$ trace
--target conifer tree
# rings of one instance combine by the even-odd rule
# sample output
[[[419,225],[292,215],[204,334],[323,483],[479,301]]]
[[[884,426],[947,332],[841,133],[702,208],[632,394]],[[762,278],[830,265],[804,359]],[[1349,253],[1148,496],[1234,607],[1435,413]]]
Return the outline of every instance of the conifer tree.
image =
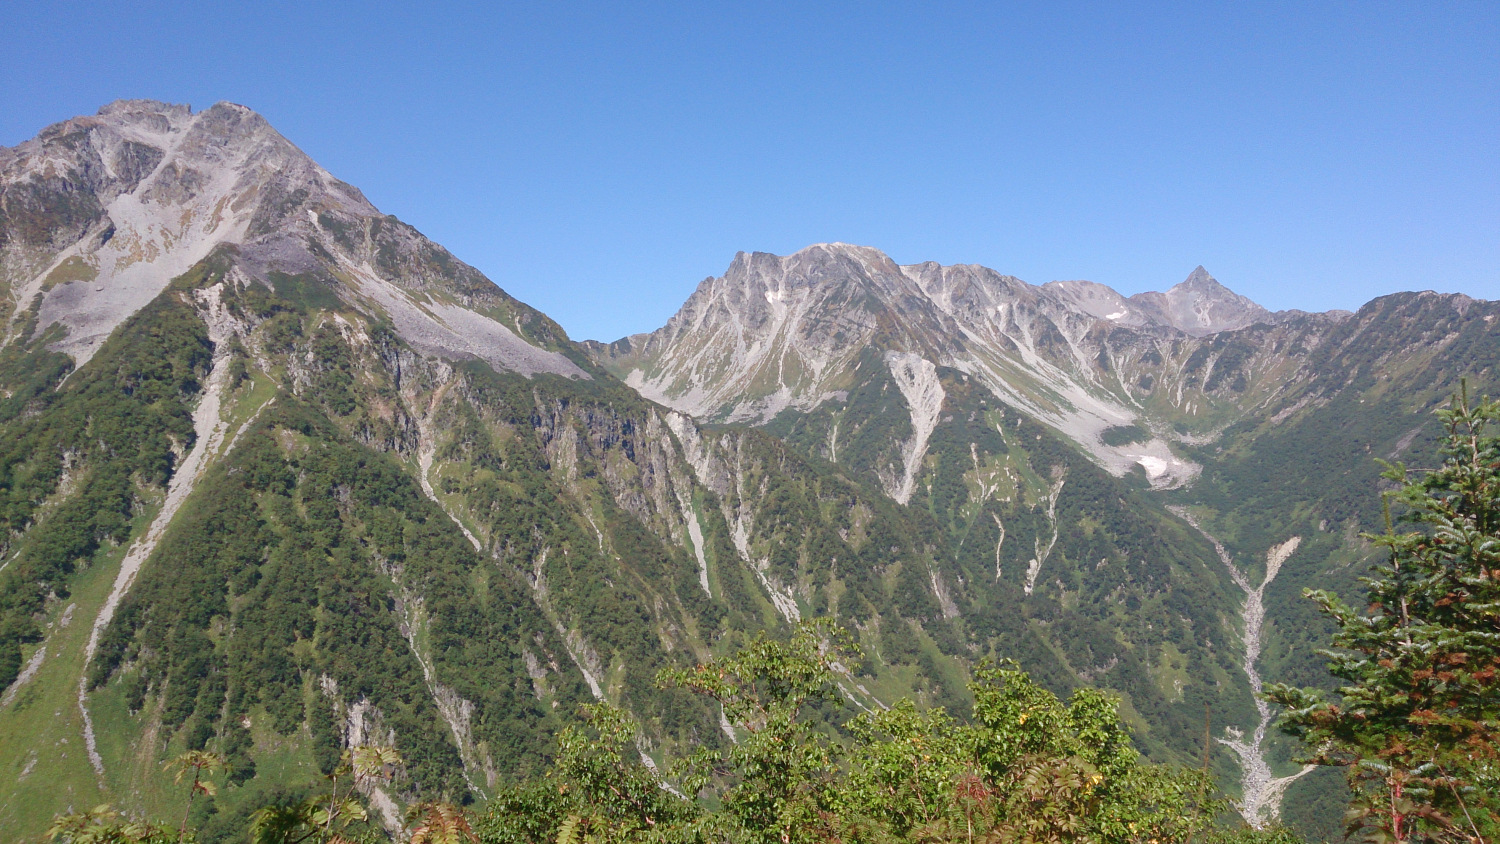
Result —
[[[1367,578],[1368,608],[1361,613],[1330,592],[1310,590],[1306,592],[1337,625],[1329,668],[1343,684],[1332,699],[1315,690],[1273,685],[1267,697],[1286,707],[1282,728],[1308,743],[1315,763],[1347,767],[1356,802],[1350,814],[1350,830],[1372,841],[1495,841],[1500,813],[1500,569],[1500,438],[1493,427],[1500,421],[1500,403],[1486,399],[1472,405],[1464,389],[1440,415],[1446,429],[1438,468],[1419,473],[1398,464],[1384,475],[1401,486],[1387,495],[1387,533],[1365,537],[1388,551],[1388,559]]]

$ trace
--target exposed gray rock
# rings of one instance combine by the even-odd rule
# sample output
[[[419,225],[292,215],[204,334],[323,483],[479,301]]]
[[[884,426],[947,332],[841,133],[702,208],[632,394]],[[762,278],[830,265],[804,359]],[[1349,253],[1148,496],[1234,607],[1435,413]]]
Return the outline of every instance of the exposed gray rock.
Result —
[[[1175,455],[1169,442],[1156,436],[1124,445],[1105,443],[1104,431],[1137,423],[1141,415],[1140,389],[1102,362],[1114,355],[1141,357],[1160,344],[1264,320],[1269,312],[1220,286],[1201,270],[1168,293],[1127,299],[1105,285],[1074,281],[1035,286],[979,265],[899,264],[876,249],[836,243],[814,245],[786,257],[762,253],[738,254],[724,276],[705,280],[662,330],[592,347],[599,359],[648,397],[704,420],[766,423],[786,409],[805,412],[844,394],[866,349],[909,356],[972,374],[1005,402],[1049,423],[1089,451],[1109,470],[1122,474],[1140,465],[1155,485],[1180,485],[1196,475],[1198,467]]]
[[[223,102],[201,112],[148,100],[122,100],[106,106],[96,115],[55,124],[17,147],[0,149],[0,294],[10,301],[0,311],[6,323],[0,345],[19,339],[23,316],[34,301],[40,301],[33,337],[61,324],[66,336],[52,345],[83,364],[118,326],[159,294],[175,278],[223,247],[238,249],[245,267],[263,282],[272,283],[273,274],[309,274],[355,309],[388,318],[415,347],[438,357],[483,359],[496,367],[531,375],[542,371],[585,378],[589,376],[555,347],[566,338],[549,320],[506,295],[474,270],[399,221],[381,214],[357,189],[333,177],[249,108]]]
[[[1128,303],[1149,322],[1172,327],[1193,336],[1201,336],[1242,328],[1259,322],[1270,323],[1277,319],[1274,314],[1247,298],[1234,293],[1219,283],[1200,265],[1187,278],[1164,293],[1156,292],[1139,293],[1129,298]]]

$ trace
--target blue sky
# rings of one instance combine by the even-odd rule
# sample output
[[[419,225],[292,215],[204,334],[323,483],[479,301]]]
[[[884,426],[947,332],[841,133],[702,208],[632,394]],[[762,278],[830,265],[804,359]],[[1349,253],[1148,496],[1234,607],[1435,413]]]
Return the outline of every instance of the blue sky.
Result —
[[[15,145],[46,125],[127,96],[206,105],[226,99],[254,107],[325,167],[558,321],[576,338],[610,339],[660,326],[703,277],[720,274],[739,249],[788,253],[813,242],[838,240],[880,247],[899,262],[980,263],[1034,282],[1085,277],[1130,293],[1171,286],[1201,263],[1227,285],[1271,308],[1353,308],[1383,292],[1426,288],[1500,299],[1500,3],[971,4],[797,3],[303,3],[11,3],[0,38],[0,144]]]

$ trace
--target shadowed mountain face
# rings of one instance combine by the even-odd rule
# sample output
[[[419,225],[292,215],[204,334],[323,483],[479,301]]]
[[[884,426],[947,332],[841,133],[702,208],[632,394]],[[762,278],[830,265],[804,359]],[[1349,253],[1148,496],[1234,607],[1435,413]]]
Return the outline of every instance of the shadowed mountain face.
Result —
[[[1213,763],[1226,786],[1272,814],[1284,787],[1291,816],[1317,816],[1322,785],[1287,781],[1286,748],[1257,736],[1251,677],[1316,683],[1323,630],[1296,591],[1309,583],[1352,590],[1370,551],[1356,536],[1375,525],[1375,457],[1422,459],[1434,433],[1425,414],[1464,376],[1483,389],[1498,359],[1495,304],[1419,293],[1382,298],[1353,315],[1269,314],[1198,272],[1169,292],[1127,298],[1087,281],[1033,286],[978,266],[896,265],[875,249],[820,244],[788,257],[741,253],[723,278],[707,280],[663,330],[605,346],[572,344],[558,326],[327,173],[248,109],[121,101],[0,153],[0,828],[38,834],[56,811],[108,802],[157,816],[181,811],[160,760],[205,746],[230,756],[236,772],[206,810],[205,841],[242,834],[246,813],[329,769],[345,745],[394,743],[409,765],[370,805],[393,824],[405,803],[443,793],[481,801],[505,780],[539,770],[580,702],[608,698],[640,719],[643,754],[729,741],[716,710],[653,684],[658,669],[696,663],[805,616],[828,615],[855,632],[870,660],[840,678],[850,704],[874,708],[903,695],[966,712],[963,679],[981,657],[1013,658],[1058,692],[1089,682],[1119,691],[1142,750],[1159,759],[1198,760],[1206,707],[1218,738]]]

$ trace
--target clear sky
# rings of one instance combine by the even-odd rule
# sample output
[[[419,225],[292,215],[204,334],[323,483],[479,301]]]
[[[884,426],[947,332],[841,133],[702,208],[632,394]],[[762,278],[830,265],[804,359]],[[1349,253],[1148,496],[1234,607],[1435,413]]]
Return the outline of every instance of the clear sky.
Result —
[[[561,323],[574,338],[610,339],[660,326],[704,277],[721,274],[739,249],[789,253],[810,243],[836,240],[880,247],[899,262],[980,263],[1034,283],[1085,277],[1130,293],[1176,284],[1201,262],[1223,283],[1271,308],[1354,308],[1380,293],[1427,288],[1500,299],[1500,2],[970,4],[627,2],[130,2],[9,2],[0,25],[0,144],[15,145],[49,124],[128,96],[205,105],[225,99],[253,107],[328,169]]]

